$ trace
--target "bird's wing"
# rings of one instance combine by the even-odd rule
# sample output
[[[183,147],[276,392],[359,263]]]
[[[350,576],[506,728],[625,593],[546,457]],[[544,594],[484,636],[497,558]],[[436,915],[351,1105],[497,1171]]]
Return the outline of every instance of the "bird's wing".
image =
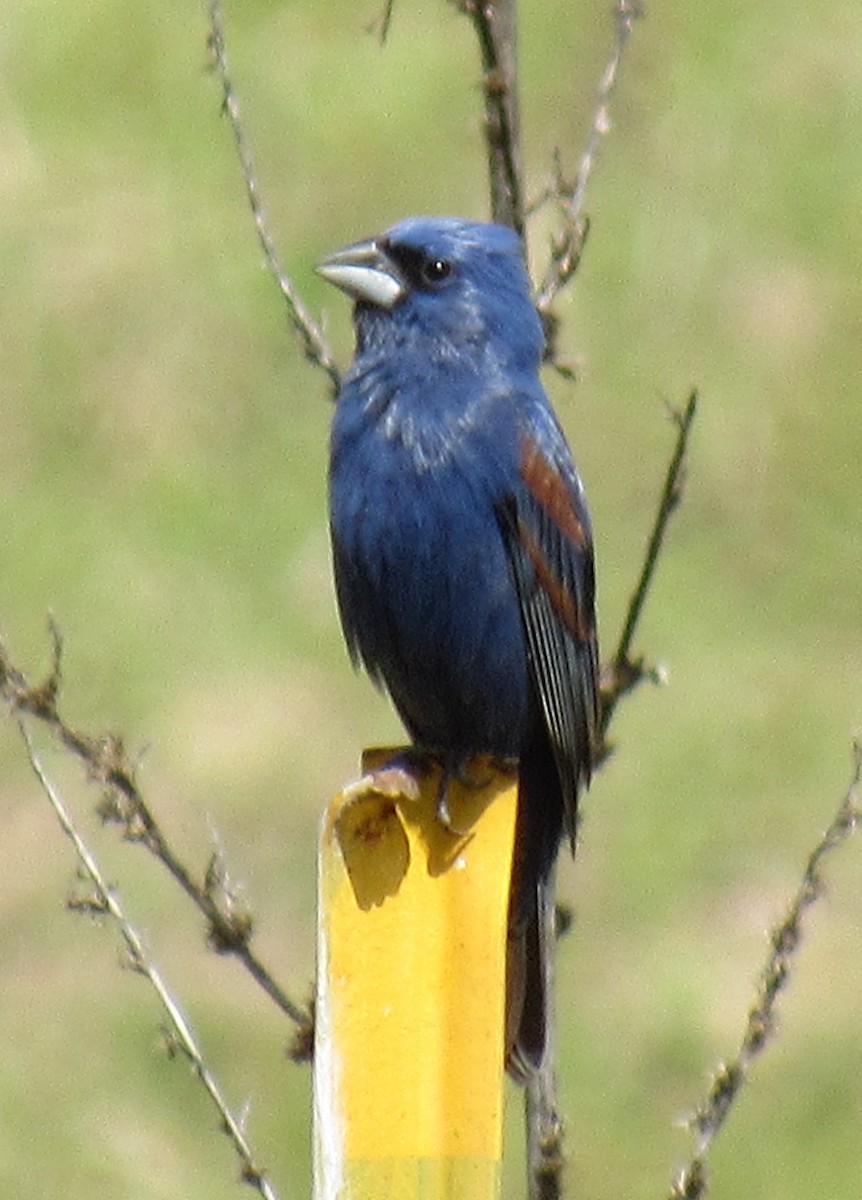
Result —
[[[556,462],[533,439],[525,435],[520,446],[519,486],[499,500],[497,514],[515,580],[527,647],[529,667],[556,762],[563,798],[566,829],[574,849],[578,788],[589,781],[598,728],[598,655],[594,611],[594,577],[592,542],[586,505],[569,459]]]

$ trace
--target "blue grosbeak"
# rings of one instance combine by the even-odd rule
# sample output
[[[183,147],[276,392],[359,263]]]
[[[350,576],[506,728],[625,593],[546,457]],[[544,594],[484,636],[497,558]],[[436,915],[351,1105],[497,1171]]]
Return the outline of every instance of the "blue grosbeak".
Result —
[[[371,240],[349,246],[323,260],[318,272],[355,299],[356,356],[341,385],[331,436],[330,517],[336,588],[343,630],[352,658],[388,691],[416,747],[440,760],[448,777],[464,775],[471,759],[480,754],[519,761],[519,796],[510,908],[507,1035],[509,1069],[521,1077],[541,1063],[546,1044],[548,908],[553,898],[553,867],[564,828],[574,849],[578,790],[589,781],[598,724],[598,675],[591,531],[583,490],[569,449],[538,377],[544,335],[531,296],[520,240],[510,228],[449,218],[410,218]]]

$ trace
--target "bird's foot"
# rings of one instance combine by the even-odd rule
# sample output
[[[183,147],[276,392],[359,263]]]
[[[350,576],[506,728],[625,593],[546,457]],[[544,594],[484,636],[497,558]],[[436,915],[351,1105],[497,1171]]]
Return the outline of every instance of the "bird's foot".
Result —
[[[469,792],[477,792],[489,786],[496,772],[508,774],[517,772],[517,759],[505,759],[489,754],[478,754],[451,767],[443,766],[437,800],[437,818],[448,831],[458,836],[464,836],[469,832],[469,828],[462,828],[453,820],[449,803],[450,788],[453,782]]]

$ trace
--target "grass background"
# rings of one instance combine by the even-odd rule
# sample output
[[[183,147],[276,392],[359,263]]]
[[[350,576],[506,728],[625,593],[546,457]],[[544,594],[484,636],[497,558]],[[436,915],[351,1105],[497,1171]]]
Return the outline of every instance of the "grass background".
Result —
[[[574,1195],[661,1197],[690,1142],[678,1121],[700,1098],[712,1065],[735,1049],[766,948],[764,932],[782,910],[848,779],[850,738],[862,719],[862,535],[860,498],[862,12],[851,2],[654,3],[636,28],[588,207],[594,224],[582,269],[564,305],[564,348],[582,364],[575,389],[548,380],[587,482],[597,530],[601,629],[610,650],[631,588],[673,435],[663,407],[701,388],[689,483],[641,630],[639,648],[669,669],[669,686],[627,700],[614,725],[619,750],[588,795],[581,862],[563,878],[578,924],[561,953],[562,1076]],[[300,997],[313,977],[314,844],[319,811],[355,767],[359,747],[399,737],[387,703],[350,672],[336,623],[325,530],[326,382],[297,356],[278,296],[262,266],[205,47],[206,19],[199,3],[7,0],[0,17],[0,623],[15,658],[35,674],[48,665],[45,613],[51,609],[65,632],[65,713],[83,728],[120,730],[140,758],[140,778],[175,842],[202,868],[216,835],[258,918],[260,948]],[[236,1164],[187,1068],[160,1053],[155,998],[119,964],[113,933],[63,912],[74,866],[7,721],[0,743],[0,1193],[90,1199],[236,1196]],[[383,0],[250,0],[227,6],[228,46],[276,237],[293,276],[346,360],[350,347],[347,305],[311,273],[322,253],[416,211],[487,215],[474,47],[468,26],[448,5],[397,5],[386,51],[367,32]],[[862,872],[858,845],[836,859],[781,1011],[781,1036],[758,1067],[711,1159],[715,1200],[860,1196],[862,1096]],[[46,757],[190,1017],[234,1104],[249,1098],[251,1139],[285,1197],[309,1194],[309,1076],[283,1059],[289,1029],[236,966],[204,952],[199,921],[140,851],[99,830],[77,772],[51,749]],[[612,37],[608,3],[522,3],[523,103],[529,190],[541,187],[556,144],[575,162]],[[516,1103],[506,1196],[521,1195]]]

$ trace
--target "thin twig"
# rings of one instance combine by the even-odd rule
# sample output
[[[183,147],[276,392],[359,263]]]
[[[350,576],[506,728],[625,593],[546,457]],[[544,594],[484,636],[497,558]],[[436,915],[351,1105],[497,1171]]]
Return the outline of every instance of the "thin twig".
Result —
[[[188,1060],[219,1114],[222,1128],[231,1141],[240,1160],[242,1181],[251,1184],[267,1200],[278,1200],[276,1192],[257,1163],[240,1121],[232,1114],[217,1080],[206,1064],[200,1048],[180,1007],[168,989],[159,970],[146,954],[141,937],[126,916],[115,890],[108,885],[96,859],[77,830],[61,797],[45,773],[23,719],[19,718],[18,723],[30,764],[49,800],[63,830],[72,843],[81,866],[94,889],[94,899],[90,902],[91,910],[95,908],[111,917],[118,929],[127,949],[129,966],[138,974],[146,978],[156,993],[170,1023],[170,1045],[173,1050],[179,1050]]]
[[[553,1061],[549,1060],[527,1083],[525,1091],[525,1124],[527,1136],[528,1176],[528,1200],[560,1200],[563,1194],[562,1182],[565,1163],[562,1138],[563,1128],[556,1104],[556,1081]]]
[[[689,1123],[697,1135],[692,1157],[675,1177],[669,1200],[696,1200],[707,1195],[708,1183],[705,1161],[712,1144],[723,1126],[746,1080],[752,1063],[775,1036],[775,1008],[779,997],[789,981],[794,958],[801,944],[803,919],[806,911],[824,892],[822,869],[825,858],[846,841],[862,819],[862,743],[854,744],[854,766],[850,784],[833,819],[809,855],[801,882],[782,920],[771,932],[769,956],[762,973],[754,1004],[749,1012],[740,1046],[735,1057],[718,1068],[707,1096]]]
[[[497,222],[511,226],[523,237],[524,231],[524,207],[522,182],[517,64],[517,0],[453,0],[456,8],[471,19],[477,36],[482,62],[482,83],[485,111],[485,135],[487,148],[492,217]]]
[[[556,1005],[552,1002],[547,1005],[546,1020],[546,1041],[542,1062],[528,1078],[525,1091],[525,1123],[528,1178],[528,1200],[559,1200],[563,1193],[563,1172],[565,1161],[563,1146],[563,1123],[560,1117],[556,1069],[557,1063],[557,1038]],[[544,956],[545,995],[553,999],[556,994],[555,968],[558,933],[555,898],[556,888],[555,871],[547,881],[548,897],[542,907],[541,918],[544,923],[542,934],[547,951]]]
[[[385,0],[383,11],[378,23],[379,31],[379,39],[381,46],[386,44],[390,30],[394,7],[394,0]]]
[[[208,5],[210,28],[208,42],[223,92],[223,110],[227,114],[239,159],[254,224],[268,268],[286,303],[289,320],[299,338],[305,357],[328,373],[334,393],[339,388],[340,374],[320,326],[306,308],[294,284],[283,268],[271,234],[262,201],[252,155],[244,129],[239,100],[229,73],[220,0],[209,0]]]
[[[587,187],[593,172],[601,143],[612,127],[609,105],[618,77],[623,57],[635,20],[643,15],[640,4],[631,0],[617,0],[614,9],[615,34],[610,57],[599,83],[591,127],[570,194],[567,199],[568,216],[575,220],[584,210]]]
[[[670,518],[680,502],[682,496],[689,439],[697,408],[697,392],[692,391],[683,411],[671,410],[673,419],[677,426],[677,437],[667,471],[652,530],[638,580],[632,594],[615,655],[603,672],[601,735],[604,739],[618,701],[645,678],[655,678],[656,674],[645,666],[642,659],[633,660],[631,656],[634,637],[656,569]]]
[[[28,713],[48,725],[66,747],[84,763],[90,780],[104,788],[98,809],[102,821],[119,824],[127,841],[144,846],[164,867],[205,916],[209,943],[216,952],[236,956],[262,988],[303,1034],[312,1026],[311,1014],[291,999],[252,950],[253,921],[250,913],[239,904],[229,884],[219,855],[212,856],[202,880],[198,881],[172,848],[137,783],[121,739],[113,735],[92,736],[71,728],[63,719],[57,707],[61,677],[62,637],[54,621],[50,623],[53,646],[53,668],[44,682],[31,687],[21,671],[14,666],[0,642],[0,693],[15,711]]]
[[[615,32],[611,55],[600,80],[590,129],[578,168],[572,181],[566,181],[559,150],[555,153],[552,182],[538,201],[531,205],[528,211],[532,214],[548,202],[556,204],[560,218],[560,227],[553,236],[548,266],[536,293],[536,305],[545,325],[546,337],[546,359],[557,366],[556,341],[558,323],[552,311],[555,298],[574,276],[578,268],[589,228],[585,207],[587,187],[593,172],[601,142],[611,129],[609,105],[619,74],[624,52],[636,18],[642,14],[638,0],[617,0],[614,8]],[[569,370],[562,363],[562,374],[570,374]]]

